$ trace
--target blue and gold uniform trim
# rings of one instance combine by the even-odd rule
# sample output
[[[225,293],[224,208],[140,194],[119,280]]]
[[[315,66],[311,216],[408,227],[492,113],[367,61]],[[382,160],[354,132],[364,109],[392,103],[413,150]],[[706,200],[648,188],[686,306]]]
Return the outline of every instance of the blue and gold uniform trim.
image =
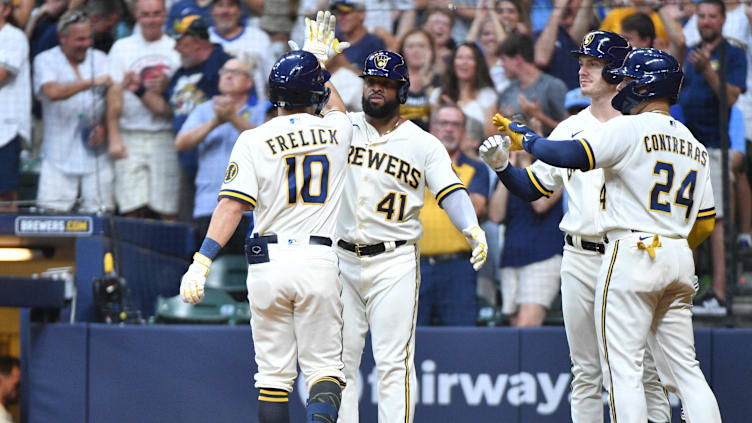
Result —
[[[540,193],[546,197],[550,197],[553,195],[553,191],[547,190],[534,173],[528,166],[525,169],[533,185]]]
[[[417,318],[417,311],[419,299],[420,273],[420,261],[419,248],[416,247],[414,252],[415,256],[415,282],[414,303],[412,315],[412,323],[409,336],[405,348],[405,353],[406,353],[404,361],[405,369],[405,410],[404,423],[410,423],[410,378],[411,370],[410,365],[411,361],[410,359],[411,355],[410,346],[412,340],[415,334],[415,326]]]
[[[617,239],[614,246],[614,251],[610,262],[603,294],[603,300],[601,321],[601,325],[603,348],[610,381],[609,382],[610,387],[609,392],[609,401],[612,418],[612,423],[617,423],[616,417],[614,395],[613,378],[608,356],[608,352],[606,334],[606,311],[608,291],[613,270],[619,247],[619,242]]]
[[[256,199],[244,193],[238,191],[225,189],[226,190],[221,190],[218,196],[220,198],[224,197],[233,199],[249,205],[253,208],[257,207],[256,206]]]
[[[583,138],[584,139],[580,139],[576,140],[579,141],[583,147],[586,153],[588,160],[589,166],[587,170],[591,170],[595,168],[595,157],[592,148],[588,142]]]
[[[259,401],[272,402],[288,402],[288,392],[280,390],[265,389],[261,388],[259,392],[260,392],[258,399]]]
[[[437,193],[436,198],[437,202],[441,205],[442,200],[447,196],[453,192],[462,189],[466,190],[465,184],[460,183],[454,183],[442,189]]]
[[[325,376],[316,380],[311,386],[312,386],[320,382],[329,381],[337,384],[341,386],[343,385],[341,381],[337,378],[329,376]]]
[[[714,218],[716,215],[715,209],[716,208],[712,207],[711,208],[699,210],[698,212],[697,219],[699,220],[703,219]]]

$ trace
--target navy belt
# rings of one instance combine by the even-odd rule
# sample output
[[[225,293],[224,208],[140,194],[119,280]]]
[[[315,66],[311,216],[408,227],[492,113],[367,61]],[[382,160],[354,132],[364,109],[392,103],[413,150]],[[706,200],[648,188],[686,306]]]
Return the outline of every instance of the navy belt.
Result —
[[[328,246],[332,246],[332,241],[330,238],[326,237],[311,235],[309,238],[309,244],[321,245]],[[255,238],[264,239],[267,243],[272,244],[278,243],[278,239],[277,235],[269,235],[265,236],[258,237],[254,236]]]
[[[429,263],[427,264],[433,265],[437,263],[452,261],[462,260],[470,258],[471,254],[470,252],[458,252],[456,253],[441,254],[435,255],[421,256],[421,261],[425,261]]]
[[[581,245],[584,250],[588,250],[602,254],[605,254],[605,245],[602,243],[591,242],[583,240],[581,240]],[[573,239],[571,235],[567,234],[565,237],[565,242],[571,246],[575,246],[574,245]]]
[[[354,244],[347,242],[343,240],[339,240],[337,244],[340,248],[353,252],[359,257],[364,256],[372,256],[380,254],[386,251],[386,246],[383,242],[375,244],[365,245]],[[407,241],[395,241],[395,248],[396,248],[407,243]]]

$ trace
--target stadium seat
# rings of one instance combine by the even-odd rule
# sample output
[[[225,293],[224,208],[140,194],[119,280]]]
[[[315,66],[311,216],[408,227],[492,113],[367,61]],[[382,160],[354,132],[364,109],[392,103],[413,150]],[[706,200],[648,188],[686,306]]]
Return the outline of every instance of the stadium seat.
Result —
[[[36,200],[37,194],[37,189],[41,165],[41,157],[29,158],[21,157],[19,165],[19,177],[18,200],[27,202]]]
[[[194,305],[184,303],[179,295],[167,298],[157,297],[155,314],[149,323],[177,323],[184,324],[188,323],[203,324],[234,324],[242,319],[238,318],[239,313],[237,309],[240,305],[227,293],[217,289],[206,288],[204,298],[201,303]]]
[[[246,280],[248,269],[248,264],[244,255],[222,255],[214,260],[212,264],[211,269],[206,281],[206,287],[209,287],[225,291],[238,301],[245,301],[247,296]]]
[[[251,313],[249,304],[246,300],[245,302],[236,302],[235,314],[233,317],[233,322],[237,324],[241,324],[248,325],[250,322],[251,317]]]
[[[564,320],[562,310],[562,304],[561,293],[559,293],[552,303],[551,308],[547,312],[546,316],[543,323],[545,325],[549,325],[560,326],[564,324]]]

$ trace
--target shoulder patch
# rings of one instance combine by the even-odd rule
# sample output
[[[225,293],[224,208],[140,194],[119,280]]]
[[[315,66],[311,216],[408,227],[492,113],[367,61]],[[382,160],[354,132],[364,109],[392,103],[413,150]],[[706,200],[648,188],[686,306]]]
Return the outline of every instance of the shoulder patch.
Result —
[[[237,176],[238,172],[238,165],[234,162],[230,162],[228,165],[224,179],[224,183],[228,183],[230,182]]]

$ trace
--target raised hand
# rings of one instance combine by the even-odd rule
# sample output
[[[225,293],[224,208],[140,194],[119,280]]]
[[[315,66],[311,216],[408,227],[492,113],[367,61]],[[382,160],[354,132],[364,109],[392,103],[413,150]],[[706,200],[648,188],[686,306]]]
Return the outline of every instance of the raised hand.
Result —
[[[513,151],[524,150],[523,143],[524,134],[514,132],[509,130],[509,125],[514,122],[498,113],[493,116],[493,125],[496,126],[499,131],[507,134],[509,138],[511,143],[508,151]]]
[[[508,167],[511,141],[509,136],[493,135],[485,140],[479,148],[479,156],[493,169],[498,172],[503,170]]]

